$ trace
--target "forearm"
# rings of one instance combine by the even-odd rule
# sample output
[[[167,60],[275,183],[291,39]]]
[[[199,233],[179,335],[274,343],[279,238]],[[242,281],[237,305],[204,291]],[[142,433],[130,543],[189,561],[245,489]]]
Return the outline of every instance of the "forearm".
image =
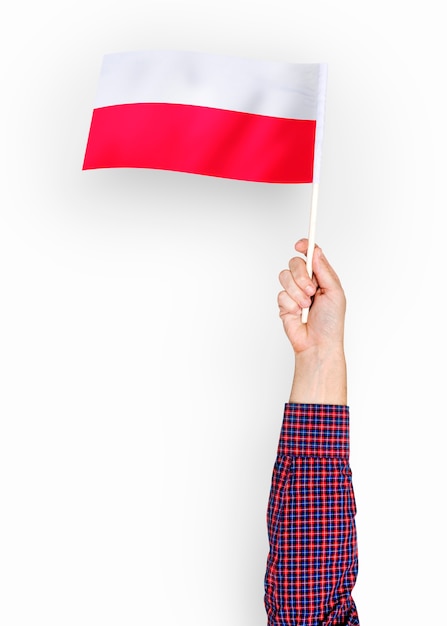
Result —
[[[268,512],[268,525],[270,549],[265,580],[265,600],[269,626],[317,626],[321,624],[343,624],[347,626],[358,626],[359,622],[356,608],[351,593],[357,574],[357,544],[354,518],[356,510],[349,465],[349,410],[346,406],[313,404],[286,404],[276,461],[273,473]]]
[[[347,405],[347,385],[346,362],[342,344],[323,348],[311,348],[295,355],[295,369],[289,402],[301,404],[322,404]]]

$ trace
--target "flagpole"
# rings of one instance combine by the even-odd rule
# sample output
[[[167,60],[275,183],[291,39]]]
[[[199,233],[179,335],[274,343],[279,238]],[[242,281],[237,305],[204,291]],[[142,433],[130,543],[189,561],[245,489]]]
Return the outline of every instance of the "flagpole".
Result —
[[[311,206],[309,227],[308,240],[308,244],[306,268],[310,278],[312,278],[313,273],[312,268],[313,255],[315,246],[315,236],[316,228],[317,208],[319,184],[314,182],[312,186],[312,191]],[[301,319],[302,323],[307,323],[309,309],[308,307],[303,309]]]

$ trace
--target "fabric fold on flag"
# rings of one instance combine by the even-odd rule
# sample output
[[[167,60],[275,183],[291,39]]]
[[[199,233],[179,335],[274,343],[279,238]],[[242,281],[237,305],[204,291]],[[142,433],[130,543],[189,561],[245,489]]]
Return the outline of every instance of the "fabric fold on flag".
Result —
[[[327,73],[326,64],[297,64],[263,61],[191,52],[150,51],[112,54],[104,56],[85,155],[83,169],[123,167],[163,169],[251,181],[278,183],[297,183],[318,182],[320,165]]]

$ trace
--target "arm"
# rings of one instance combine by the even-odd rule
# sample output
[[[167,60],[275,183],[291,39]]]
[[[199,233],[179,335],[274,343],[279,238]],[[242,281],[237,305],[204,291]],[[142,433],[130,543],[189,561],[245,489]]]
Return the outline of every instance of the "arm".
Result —
[[[265,579],[265,602],[270,626],[352,626],[360,624],[351,592],[357,575],[357,550],[355,524],[355,504],[349,465],[349,410],[347,406],[346,366],[344,352],[344,335],[345,297],[339,279],[318,246],[313,257],[314,278],[309,280],[303,259],[296,257],[290,261],[289,268],[280,273],[280,281],[284,290],[278,296],[280,315],[295,355],[295,369],[290,398],[286,405],[272,481],[268,512],[268,525],[270,548]],[[301,323],[301,310],[311,304],[313,298],[307,325]],[[306,253],[307,241],[302,240],[295,245],[298,252]]]

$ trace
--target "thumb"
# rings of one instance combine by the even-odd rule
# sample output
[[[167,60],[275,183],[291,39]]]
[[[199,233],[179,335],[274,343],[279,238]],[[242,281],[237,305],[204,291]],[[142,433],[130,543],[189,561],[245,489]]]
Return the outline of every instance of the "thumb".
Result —
[[[320,288],[324,290],[329,290],[340,289],[341,287],[340,279],[330,264],[319,246],[315,245],[312,261],[312,266],[314,274]]]

